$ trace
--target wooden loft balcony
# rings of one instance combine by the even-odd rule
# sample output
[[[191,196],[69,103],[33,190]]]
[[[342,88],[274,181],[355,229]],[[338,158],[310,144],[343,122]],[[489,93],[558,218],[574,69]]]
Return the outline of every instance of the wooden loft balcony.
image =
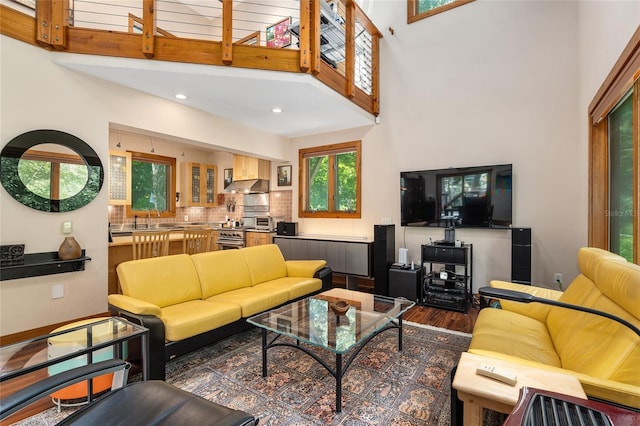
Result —
[[[81,54],[187,63],[235,68],[276,71],[311,75],[365,111],[376,116],[379,112],[379,41],[381,34],[353,0],[124,0],[120,3],[107,5],[87,0],[72,0],[48,1],[38,0],[30,14],[0,4],[0,32],[4,35],[51,50]]]

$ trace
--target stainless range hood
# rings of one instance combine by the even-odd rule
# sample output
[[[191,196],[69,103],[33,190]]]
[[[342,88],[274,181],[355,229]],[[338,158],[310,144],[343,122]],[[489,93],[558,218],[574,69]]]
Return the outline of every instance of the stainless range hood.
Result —
[[[264,193],[269,192],[269,180],[259,179],[252,180],[245,180],[235,181],[230,184],[226,189],[225,187],[225,192],[246,193]]]

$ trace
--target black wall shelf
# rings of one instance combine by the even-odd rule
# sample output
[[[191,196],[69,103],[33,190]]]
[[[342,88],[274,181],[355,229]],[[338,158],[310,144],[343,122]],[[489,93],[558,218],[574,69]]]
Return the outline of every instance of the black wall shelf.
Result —
[[[85,270],[85,263],[91,261],[91,258],[85,255],[85,250],[83,249],[79,258],[70,260],[64,260],[60,259],[57,252],[51,252],[27,254],[24,255],[24,261],[18,264],[2,265],[0,268],[0,281],[63,273],[81,271]]]

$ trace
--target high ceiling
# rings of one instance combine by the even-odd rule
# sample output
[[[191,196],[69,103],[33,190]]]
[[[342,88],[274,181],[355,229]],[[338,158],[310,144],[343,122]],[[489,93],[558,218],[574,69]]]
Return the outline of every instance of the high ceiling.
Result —
[[[54,53],[54,61],[59,65],[149,94],[175,102],[275,134],[290,138],[375,124],[375,117],[333,91],[310,75],[215,66],[62,53]],[[174,96],[179,93],[185,94],[188,98],[180,101]],[[271,111],[275,107],[281,108],[282,112],[278,114]]]

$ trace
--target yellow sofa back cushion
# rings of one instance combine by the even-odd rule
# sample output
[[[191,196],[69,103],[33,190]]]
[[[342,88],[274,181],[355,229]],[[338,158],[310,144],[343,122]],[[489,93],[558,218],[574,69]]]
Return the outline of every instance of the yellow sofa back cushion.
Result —
[[[202,295],[199,279],[189,255],[185,254],[165,256],[153,258],[128,261],[119,264],[117,268],[118,278],[124,295],[145,301],[162,308],[187,301],[201,299]]]
[[[623,325],[608,319],[592,314],[554,307],[550,311],[547,318],[547,326],[562,363],[562,367],[594,376],[640,386],[640,337]],[[583,255],[580,264],[582,273],[563,294],[559,301],[603,311],[624,319],[640,328],[640,267],[614,257],[602,256],[598,261],[592,252]]]
[[[218,294],[246,287],[250,287],[252,285],[250,272],[244,257],[241,253],[243,250],[226,250],[196,254],[191,256],[192,260],[201,282],[203,297],[205,299]]]
[[[252,284],[255,285],[287,276],[287,268],[285,260],[278,246],[274,244],[267,244],[245,248],[239,251],[243,254],[248,266],[251,276]]]

